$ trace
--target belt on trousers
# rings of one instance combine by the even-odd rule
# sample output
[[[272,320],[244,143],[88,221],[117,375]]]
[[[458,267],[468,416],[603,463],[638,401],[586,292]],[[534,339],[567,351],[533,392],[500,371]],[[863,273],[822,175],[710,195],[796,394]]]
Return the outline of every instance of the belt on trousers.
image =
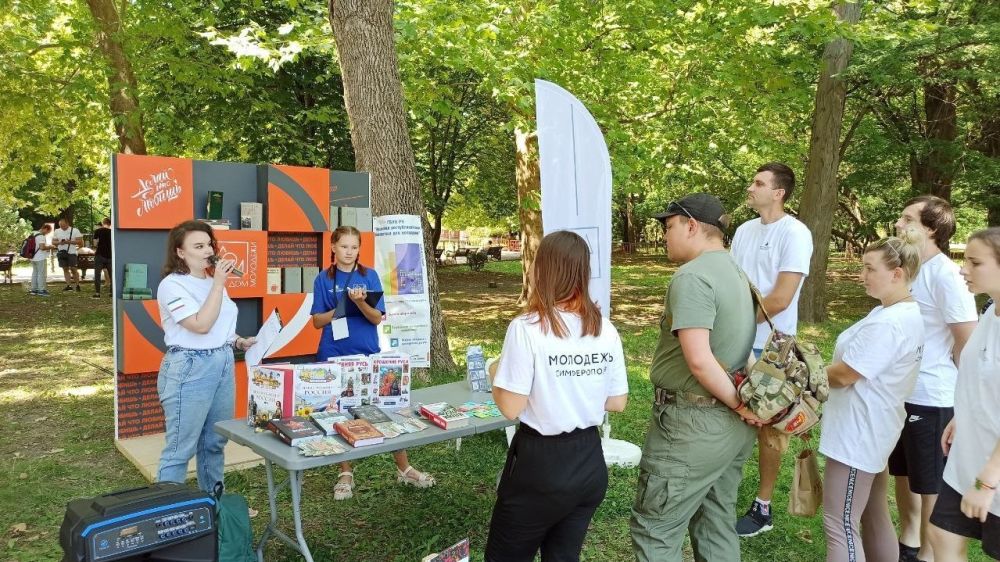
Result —
[[[675,404],[679,402],[685,402],[698,407],[706,407],[723,406],[722,402],[716,398],[704,396],[692,393],[680,391],[670,391],[657,387],[654,390],[654,401],[656,405]]]

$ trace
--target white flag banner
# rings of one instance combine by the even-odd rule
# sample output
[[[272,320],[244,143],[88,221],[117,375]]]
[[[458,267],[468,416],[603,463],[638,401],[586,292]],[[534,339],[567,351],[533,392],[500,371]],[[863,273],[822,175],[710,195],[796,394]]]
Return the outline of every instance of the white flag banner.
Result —
[[[541,183],[541,204],[544,234],[560,230],[569,230],[577,233],[587,241],[591,254],[591,279],[589,289],[591,297],[598,303],[604,316],[610,316],[611,232],[611,167],[609,153],[601,131],[593,117],[579,100],[561,87],[543,80],[536,80],[536,105]]]

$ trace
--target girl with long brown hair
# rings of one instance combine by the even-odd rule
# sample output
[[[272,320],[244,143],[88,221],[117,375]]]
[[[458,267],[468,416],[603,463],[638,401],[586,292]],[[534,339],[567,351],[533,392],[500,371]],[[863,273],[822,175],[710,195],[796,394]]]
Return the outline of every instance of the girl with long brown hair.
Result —
[[[233,348],[248,349],[256,339],[239,337],[236,333],[237,308],[226,292],[225,283],[235,264],[232,260],[221,259],[213,266],[210,260],[216,256],[217,244],[211,226],[193,220],[180,223],[169,232],[162,280],[157,287],[157,298],[167,351],[162,360],[157,379],[157,388],[165,419],[165,444],[159,464],[157,481],[185,482],[189,459],[197,455],[197,476],[199,487],[206,492],[212,492],[216,483],[223,480],[225,438],[214,431],[214,423],[234,418],[235,380]]]
[[[498,407],[507,419],[520,418],[521,424],[511,443],[498,488],[486,551],[486,561],[531,561],[540,549],[543,560],[578,560],[589,522],[607,491],[607,473],[598,428],[606,411],[622,411],[626,404],[628,390],[622,345],[616,329],[601,313],[589,295],[590,251],[584,239],[570,231],[558,231],[545,236],[540,245],[530,273],[528,306],[509,325],[493,385],[493,396]]]

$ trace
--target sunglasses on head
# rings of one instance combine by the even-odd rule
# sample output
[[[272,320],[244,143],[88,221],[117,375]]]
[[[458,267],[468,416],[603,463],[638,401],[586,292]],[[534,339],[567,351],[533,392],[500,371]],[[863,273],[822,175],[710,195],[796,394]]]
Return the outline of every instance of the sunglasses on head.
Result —
[[[671,201],[668,205],[668,212],[672,211],[674,207],[675,208],[680,209],[689,219],[696,220],[688,211],[685,207],[676,201]]]

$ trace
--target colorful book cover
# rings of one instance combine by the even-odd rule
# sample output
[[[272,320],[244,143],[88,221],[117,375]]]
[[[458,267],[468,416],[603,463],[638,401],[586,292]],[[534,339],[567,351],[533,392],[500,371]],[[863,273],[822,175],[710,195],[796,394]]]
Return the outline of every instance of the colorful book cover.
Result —
[[[409,357],[397,354],[380,354],[372,356],[371,404],[384,408],[400,408],[410,405],[410,390],[411,380],[409,362]]]
[[[359,419],[355,419],[337,423],[335,426],[339,435],[345,439],[351,446],[356,447],[378,444],[384,440],[384,436],[367,420]]]
[[[351,419],[348,415],[333,411],[328,410],[320,412],[313,412],[309,417],[327,436],[336,435],[335,424],[344,421]]]
[[[470,540],[467,538],[432,556],[425,558],[423,562],[470,562]]]
[[[282,290],[282,277],[281,268],[277,267],[267,267],[267,294],[281,294]]]
[[[487,377],[485,356],[481,346],[477,345],[472,345],[467,348],[467,379],[472,390],[476,392],[487,392],[492,390]]]
[[[279,419],[272,419],[268,424],[268,429],[275,433],[286,445],[295,446],[310,440],[315,440],[324,437],[324,432],[310,422],[308,418],[300,416],[292,416],[294,417]]]
[[[370,404],[370,390],[372,374],[372,363],[370,357],[362,356],[350,356],[330,359],[340,364],[341,368],[341,374],[340,397],[338,405],[340,411],[348,411],[349,407],[359,406],[363,404]]]
[[[311,363],[294,365],[295,375],[294,384],[295,414],[305,416],[315,411],[338,411],[338,402],[340,391],[341,368],[339,364],[334,362],[326,362],[322,363]]]
[[[293,394],[292,396],[294,370],[287,364],[281,365],[262,365],[251,368],[248,373],[248,418],[253,417],[253,423],[248,419],[249,424],[256,427],[265,427],[270,419],[292,417]]]
[[[420,413],[433,423],[443,429],[448,429],[467,425],[469,419],[467,415],[448,403],[444,402],[421,405]]]
[[[396,274],[396,282],[397,294],[403,295],[412,294],[422,294],[424,290],[423,276],[424,257],[419,243],[405,243],[403,244],[395,244]]]
[[[369,405],[363,405],[349,408],[348,412],[356,419],[364,419],[374,424],[385,423],[394,421],[387,414],[375,406]]]

